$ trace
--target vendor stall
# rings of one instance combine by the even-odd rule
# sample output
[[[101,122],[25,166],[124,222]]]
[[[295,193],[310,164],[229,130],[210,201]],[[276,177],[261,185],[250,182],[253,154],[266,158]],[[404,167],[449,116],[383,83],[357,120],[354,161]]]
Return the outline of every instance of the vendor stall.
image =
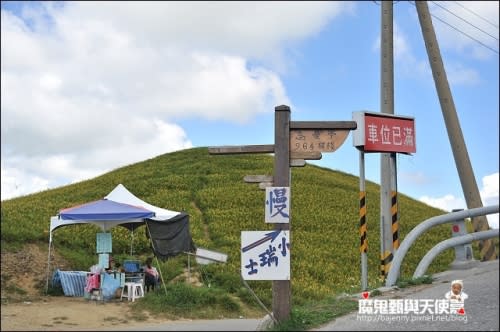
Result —
[[[60,227],[76,224],[94,224],[99,226],[103,232],[96,240],[98,247],[99,260],[105,260],[104,255],[111,253],[110,233],[105,232],[116,226],[125,227],[132,231],[138,227],[146,225],[148,229],[147,234],[150,239],[155,256],[165,259],[185,252],[194,253],[196,248],[189,232],[189,214],[182,212],[178,212],[156,207],[141,200],[126,189],[124,185],[120,184],[103,199],[60,210],[58,215],[51,217],[50,223],[48,260],[47,269],[47,291],[50,271],[51,250],[53,241],[53,232]],[[59,278],[81,278],[79,274],[59,273]],[[75,294],[69,290],[67,294]]]

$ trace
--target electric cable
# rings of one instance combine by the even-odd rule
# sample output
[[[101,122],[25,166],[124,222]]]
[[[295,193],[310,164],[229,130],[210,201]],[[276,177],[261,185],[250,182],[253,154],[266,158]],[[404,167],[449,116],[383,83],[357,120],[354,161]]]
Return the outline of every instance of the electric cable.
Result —
[[[454,2],[458,5],[471,13],[480,18],[494,27],[498,29],[499,27],[499,26],[491,22],[480,15],[476,13],[470,9],[464,6],[458,2],[456,1],[452,1]]]
[[[480,41],[464,32],[447,22],[440,18],[436,16],[431,13],[431,16],[435,18],[444,24],[445,24],[459,32],[471,39],[475,41],[481,45],[498,54],[499,53],[498,50],[496,50]],[[415,5],[414,1],[409,1],[409,3],[410,3],[415,6]]]
[[[434,1],[430,1],[433,3],[437,6],[441,8],[449,13],[463,21],[477,29],[482,32],[489,36],[498,41],[498,38],[492,35],[478,27],[474,25],[468,21],[463,18],[452,12],[448,9],[442,6]]]

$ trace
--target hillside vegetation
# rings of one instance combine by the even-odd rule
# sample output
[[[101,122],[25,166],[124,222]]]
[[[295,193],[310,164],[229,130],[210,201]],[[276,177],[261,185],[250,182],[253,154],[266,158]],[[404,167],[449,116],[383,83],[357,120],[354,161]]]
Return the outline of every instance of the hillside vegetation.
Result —
[[[273,229],[273,225],[264,223],[264,206],[265,192],[256,185],[243,182],[244,175],[273,175],[273,155],[210,155],[207,148],[194,148],[166,154],[117,169],[90,180],[1,202],[1,231],[2,253],[21,251],[25,245],[40,244],[41,251],[48,246],[49,219],[61,209],[100,199],[121,183],[138,197],[151,204],[171,210],[187,212],[190,216],[190,231],[196,246],[225,253],[229,256],[226,264],[197,265],[194,259],[182,254],[160,265],[165,281],[180,280],[189,263],[191,274],[198,275],[201,286],[216,292],[223,292],[250,304],[255,303],[254,298],[245,292],[240,276],[241,231],[264,231]],[[292,298],[294,306],[320,300],[346,292],[351,294],[360,290],[359,215],[359,179],[355,176],[308,164],[304,167],[293,168],[291,174],[291,254]],[[54,250],[65,258],[69,269],[86,270],[98,260],[95,252],[97,227],[89,225],[72,225],[54,231]],[[379,197],[379,186],[367,181],[368,269],[370,289],[380,286]],[[142,258],[151,254],[143,226],[133,234],[121,227],[114,227],[113,232],[113,254],[118,260],[131,257]],[[400,240],[418,224],[431,217],[446,213],[399,193]],[[444,225],[426,232],[409,251],[402,265],[401,278],[409,278],[425,253],[437,243],[450,237],[450,226]],[[270,308],[272,300],[271,281],[250,281],[249,285],[264,304]],[[454,257],[453,250],[446,250],[432,263],[427,272],[434,273],[447,269]],[[7,285],[2,266],[2,293]]]

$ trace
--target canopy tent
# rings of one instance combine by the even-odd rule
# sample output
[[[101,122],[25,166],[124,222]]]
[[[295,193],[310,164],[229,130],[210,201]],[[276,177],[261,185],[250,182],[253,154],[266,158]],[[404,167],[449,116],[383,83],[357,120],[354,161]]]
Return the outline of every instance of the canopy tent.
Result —
[[[144,218],[149,218],[154,216],[154,212],[147,210],[143,208],[121,203],[106,199],[100,200],[61,210],[58,216],[51,217],[50,224],[50,242],[52,239],[52,232],[59,227],[75,224],[94,224],[101,227],[102,231],[106,231],[117,225],[121,225],[130,229],[134,229],[133,225],[137,223],[144,224]]]
[[[51,217],[50,226],[50,242],[52,239],[52,232],[58,227],[82,223],[86,224],[91,223],[100,226],[103,231],[108,230],[118,225],[126,227],[132,230],[141,225],[145,222],[144,218],[159,221],[166,221],[182,213],[154,206],[145,202],[134,195],[121,184],[119,184],[103,199],[98,201],[85,204],[74,207],[61,210],[57,216]]]
[[[77,224],[93,224],[99,226],[104,232],[116,226],[123,226],[132,231],[138,227],[146,224],[148,228],[147,236],[152,239],[152,248],[156,256],[165,259],[183,252],[192,252],[196,250],[189,231],[189,217],[188,213],[173,211],[154,206],[136,197],[121,184],[118,184],[104,199],[60,210],[57,216],[51,217],[50,221],[48,266],[47,271],[47,290],[48,288],[48,277],[50,269],[50,262],[53,231],[60,227]]]
[[[164,221],[168,220],[173,217],[179,215],[180,212],[173,211],[154,206],[138,198],[129,191],[120,183],[115,189],[110,192],[105,198],[106,199],[121,203],[128,204],[135,206],[142,207],[150,211],[154,212],[155,216],[148,219],[159,221]]]

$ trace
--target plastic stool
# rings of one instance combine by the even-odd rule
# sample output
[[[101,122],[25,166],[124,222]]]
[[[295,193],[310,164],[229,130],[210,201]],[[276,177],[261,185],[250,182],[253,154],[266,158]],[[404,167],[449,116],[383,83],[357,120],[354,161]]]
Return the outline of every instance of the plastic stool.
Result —
[[[144,297],[144,289],[142,283],[128,282],[126,283],[125,283],[122,289],[121,300],[125,297],[130,301],[134,302],[136,298],[139,298]]]
[[[132,290],[133,295],[132,296],[132,301],[136,300],[134,299],[144,297],[145,293],[144,292],[143,284],[139,282],[140,283],[133,283]]]

